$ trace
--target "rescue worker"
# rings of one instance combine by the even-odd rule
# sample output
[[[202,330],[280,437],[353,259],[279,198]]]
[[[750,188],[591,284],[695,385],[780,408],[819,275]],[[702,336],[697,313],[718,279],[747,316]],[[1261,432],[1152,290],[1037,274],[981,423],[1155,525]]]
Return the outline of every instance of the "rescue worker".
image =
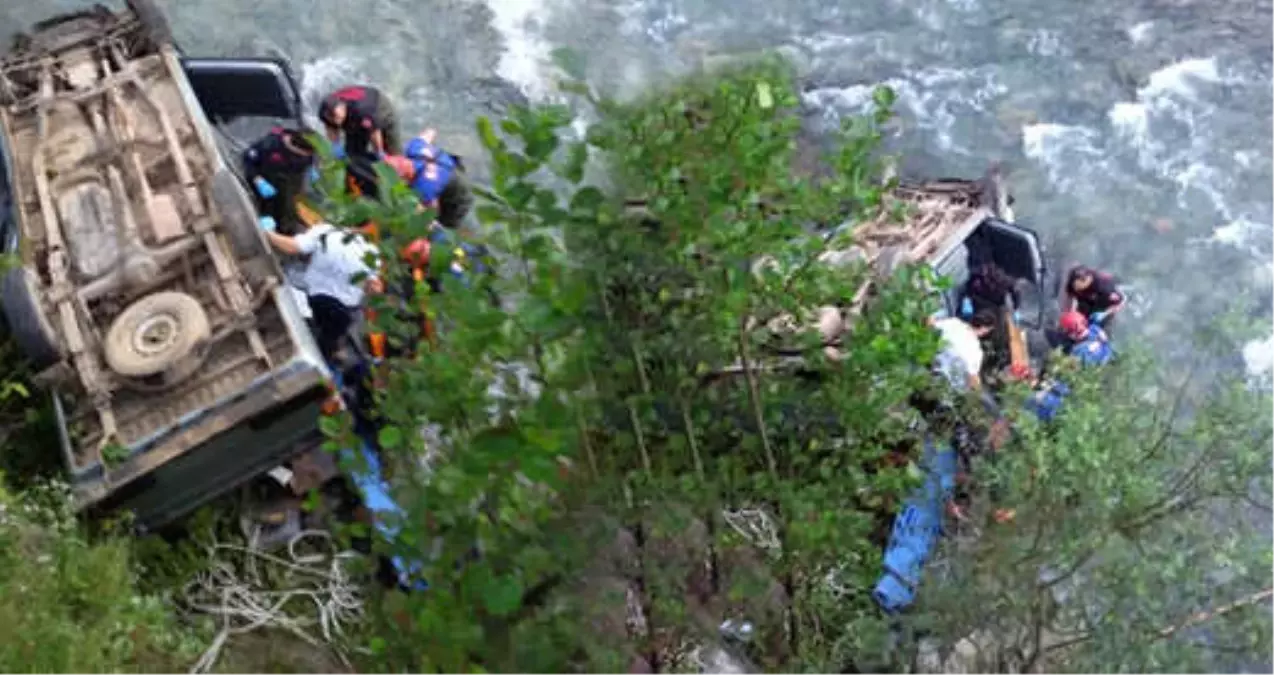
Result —
[[[1077,358],[1084,365],[1105,365],[1115,356],[1106,333],[1097,323],[1090,323],[1082,313],[1073,311],[1063,314],[1059,321],[1062,333],[1071,343],[1065,352]]]
[[[448,229],[455,229],[460,225],[472,206],[472,195],[464,179],[464,166],[459,158],[443,150],[435,144],[436,131],[429,129],[408,141],[402,154],[412,162],[413,170],[408,183],[420,198],[423,205],[436,210],[438,223]]]
[[[975,267],[964,287],[964,297],[968,299],[973,312],[986,308],[999,309],[1003,308],[1006,297],[1011,298],[1015,309],[1021,306],[1021,294],[1017,287],[1017,280],[994,263],[986,263]]]
[[[260,224],[272,246],[281,253],[292,256],[310,256],[301,279],[312,314],[313,327],[321,352],[330,361],[336,361],[341,342],[353,324],[367,292],[380,292],[382,288],[377,275],[377,248],[356,231],[342,231],[330,224],[320,223],[295,236],[289,236],[276,232],[267,217],[263,217]]]
[[[341,142],[345,156],[353,158],[367,155],[378,156],[398,147],[397,117],[390,98],[374,87],[356,85],[342,88],[324,98],[319,107],[318,116],[324,125],[328,137],[333,143]]]
[[[977,391],[981,389],[981,374],[984,358],[981,340],[994,330],[997,320],[994,310],[984,309],[973,314],[967,321],[960,318],[929,318],[930,325],[942,333],[942,346],[936,360],[936,369],[959,391]]]
[[[1062,304],[1062,312],[1077,311],[1085,316],[1089,322],[1099,324],[1108,329],[1112,326],[1112,319],[1125,306],[1125,297],[1118,289],[1113,277],[1109,274],[1078,264],[1067,273]]]
[[[276,127],[245,150],[242,157],[245,179],[252,185],[258,213],[273,218],[281,234],[293,234],[300,229],[295,207],[296,199],[304,192],[310,173],[314,167],[315,150],[307,135],[311,130]]]

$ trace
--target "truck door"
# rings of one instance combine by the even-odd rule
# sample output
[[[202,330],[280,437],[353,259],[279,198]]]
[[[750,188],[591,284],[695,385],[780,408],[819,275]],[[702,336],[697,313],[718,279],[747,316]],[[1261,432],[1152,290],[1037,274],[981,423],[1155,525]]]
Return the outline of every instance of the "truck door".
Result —
[[[1031,286],[1023,292],[1022,324],[1027,327],[1037,329],[1044,325],[1046,301],[1044,284],[1047,271],[1037,234],[1030,229],[990,217],[983,223],[980,230],[994,262],[1011,276],[1029,281]]]
[[[1041,289],[1046,271],[1037,235],[1029,229],[993,218],[986,220],[983,224],[986,240],[990,247],[992,258],[996,265],[1012,276],[1030,281],[1037,289]]]
[[[260,58],[182,58],[181,63],[197,99],[211,121],[218,126],[228,126],[245,118],[268,120],[275,125],[299,126],[302,122],[302,110],[299,89],[286,62],[280,59]]]

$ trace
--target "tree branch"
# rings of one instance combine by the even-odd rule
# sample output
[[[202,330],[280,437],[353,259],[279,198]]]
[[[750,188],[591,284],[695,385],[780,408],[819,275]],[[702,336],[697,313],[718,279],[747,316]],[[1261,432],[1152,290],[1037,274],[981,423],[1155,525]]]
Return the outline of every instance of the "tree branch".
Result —
[[[760,396],[759,385],[751,363],[750,352],[747,345],[746,319],[741,316],[737,329],[739,356],[747,384],[752,413],[758,428],[758,432],[770,474],[775,481],[779,480],[778,468],[776,458],[769,437]]]
[[[1251,594],[1231,603],[1213,609],[1198,612],[1181,623],[1165,627],[1159,630],[1158,639],[1168,638],[1180,631],[1234,611],[1260,602],[1274,596],[1274,586]]]
[[[1142,464],[1151,461],[1167,446],[1167,441],[1175,431],[1176,422],[1179,418],[1181,406],[1183,405],[1188,386],[1192,379],[1198,364],[1198,359],[1193,359],[1187,372],[1185,380],[1178,389],[1169,411],[1169,415],[1164,426],[1164,430],[1156,441],[1142,457]]]

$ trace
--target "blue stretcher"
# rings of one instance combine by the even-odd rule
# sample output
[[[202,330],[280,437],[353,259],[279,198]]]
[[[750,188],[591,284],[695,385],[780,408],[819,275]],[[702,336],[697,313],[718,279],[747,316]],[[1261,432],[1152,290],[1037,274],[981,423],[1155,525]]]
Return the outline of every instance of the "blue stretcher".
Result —
[[[389,485],[384,478],[379,459],[374,449],[374,443],[365,432],[357,434],[359,441],[358,447],[342,449],[339,453],[343,469],[353,482],[363,501],[363,505],[374,514],[374,530],[391,542],[398,532],[397,520],[405,516],[405,512],[392,498]],[[389,558],[398,576],[399,582],[405,587],[421,590],[428,589],[428,584],[418,576],[423,566],[419,560],[409,561],[400,556],[396,555]],[[335,383],[339,391],[344,391],[342,374],[333,368]]]
[[[896,518],[884,558],[884,572],[871,594],[878,604],[888,613],[896,613],[911,605],[914,601],[923,566],[931,555],[941,534],[944,506],[954,492],[958,461],[955,450],[948,445],[938,449],[931,438],[926,438],[922,467],[926,479],[905,503],[902,510]]]

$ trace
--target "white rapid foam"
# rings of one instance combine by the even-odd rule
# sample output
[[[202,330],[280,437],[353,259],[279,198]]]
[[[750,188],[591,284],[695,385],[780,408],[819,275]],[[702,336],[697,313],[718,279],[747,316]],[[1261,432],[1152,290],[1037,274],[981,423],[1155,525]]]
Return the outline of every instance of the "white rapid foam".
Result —
[[[1274,373],[1274,335],[1261,340],[1254,340],[1247,343],[1242,350],[1243,357],[1248,374],[1254,377],[1268,376]]]
[[[1152,37],[1155,26],[1153,21],[1145,21],[1136,24],[1127,30],[1127,34],[1134,45],[1139,45],[1144,43]]]
[[[1116,103],[1108,113],[1109,120],[1118,137],[1133,148],[1141,168],[1177,185],[1179,206],[1188,210],[1196,199],[1206,199],[1224,221],[1233,220],[1236,216],[1225,197],[1227,173],[1206,164],[1200,159],[1208,156],[1212,143],[1204,128],[1215,109],[1199,97],[1199,86],[1225,84],[1230,80],[1222,76],[1215,58],[1193,58],[1176,62],[1151,73],[1145,85],[1137,90],[1136,101]],[[1164,128],[1166,137],[1161,138],[1151,130],[1156,127]]]
[[[542,0],[485,0],[493,15],[493,26],[505,40],[504,50],[497,67],[497,74],[502,78],[516,85],[531,99],[544,99],[552,93],[552,82],[546,75],[551,67],[551,47],[546,40],[538,35],[539,19],[549,9]]]
[[[1192,58],[1173,63],[1151,73],[1147,80],[1147,84],[1138,91],[1138,98],[1147,98],[1163,95],[1197,98],[1196,85],[1201,82],[1220,83],[1224,81],[1218,69],[1218,65],[1214,57]]]
[[[843,114],[862,114],[872,107],[872,94],[876,87],[884,85],[893,89],[897,96],[896,108],[899,113],[914,120],[914,125],[932,136],[938,148],[945,152],[977,156],[977,149],[966,146],[956,140],[955,126],[986,115],[989,104],[1008,91],[990,68],[959,69],[935,67],[914,71],[879,83],[859,84],[841,88],[820,88],[809,90],[802,95],[803,102],[808,106],[821,110],[829,123],[836,124]]]
[[[636,0],[619,4],[616,8],[623,21],[622,29],[625,34],[641,34],[656,44],[669,44],[673,35],[690,25],[692,20],[678,7],[679,3],[655,0]],[[707,26],[695,26],[701,29]]]
[[[1051,183],[1063,190],[1079,193],[1094,186],[1085,182],[1092,175],[1093,169],[1107,161],[1099,144],[1099,135],[1095,130],[1082,126],[1053,123],[1038,123],[1024,126],[1022,130],[1022,145],[1024,155],[1038,164],[1045,170]]]

